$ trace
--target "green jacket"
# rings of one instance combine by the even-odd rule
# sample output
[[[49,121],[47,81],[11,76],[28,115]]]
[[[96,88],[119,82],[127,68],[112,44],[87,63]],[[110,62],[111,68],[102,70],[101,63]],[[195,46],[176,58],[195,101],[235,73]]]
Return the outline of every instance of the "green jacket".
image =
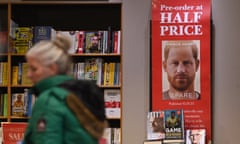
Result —
[[[81,115],[79,116],[85,115],[81,113],[77,114],[70,109],[67,103],[67,97],[71,94],[65,89],[59,87],[59,84],[66,82],[64,81],[72,80],[72,77],[62,75],[54,76],[43,80],[36,84],[33,88],[37,96],[37,99],[34,105],[27,129],[26,130],[24,139],[23,143],[26,144],[98,144],[98,138],[92,135],[86,130],[84,122],[80,122],[76,115]],[[90,130],[91,128],[91,123],[87,123],[90,124]],[[77,113],[80,110],[76,110]],[[94,131],[94,128],[91,129]]]

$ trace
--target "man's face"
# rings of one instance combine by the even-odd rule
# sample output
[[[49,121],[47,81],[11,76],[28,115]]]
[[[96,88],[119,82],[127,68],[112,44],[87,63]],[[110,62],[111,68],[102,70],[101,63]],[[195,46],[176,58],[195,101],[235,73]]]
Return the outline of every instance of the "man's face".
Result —
[[[92,38],[91,36],[91,40],[92,46],[97,46],[98,44],[98,37],[97,36],[93,36]]]
[[[201,139],[201,135],[202,136],[199,130],[192,130],[190,134],[190,138],[192,142],[192,144],[199,144]]]
[[[163,63],[165,72],[167,72],[168,76],[168,80],[172,87],[177,90],[179,91],[183,91],[187,89],[193,82],[195,78],[195,73],[197,70],[198,65],[198,61],[195,61],[194,56],[193,58],[192,50],[190,46],[186,46],[184,47],[179,47],[175,48],[175,47],[169,49],[168,59]]]

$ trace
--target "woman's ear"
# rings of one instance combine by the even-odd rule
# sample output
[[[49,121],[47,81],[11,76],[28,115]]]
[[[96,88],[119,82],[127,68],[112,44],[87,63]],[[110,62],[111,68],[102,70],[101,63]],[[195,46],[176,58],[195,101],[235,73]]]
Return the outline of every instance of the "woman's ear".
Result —
[[[54,75],[58,73],[58,67],[56,63],[52,63],[54,64],[49,65],[49,70],[50,68],[51,74],[53,74]]]

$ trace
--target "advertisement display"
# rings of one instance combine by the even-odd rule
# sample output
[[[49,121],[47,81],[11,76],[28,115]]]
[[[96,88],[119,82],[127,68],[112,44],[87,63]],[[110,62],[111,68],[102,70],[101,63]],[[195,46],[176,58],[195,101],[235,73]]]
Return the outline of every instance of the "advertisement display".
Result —
[[[184,109],[184,121],[185,129],[206,129],[206,138],[207,142],[212,141],[211,120],[212,122],[211,113],[211,1],[203,1],[197,0],[193,1],[181,0],[183,1],[169,0],[152,0],[152,10],[151,33],[151,110],[154,111],[169,109]]]

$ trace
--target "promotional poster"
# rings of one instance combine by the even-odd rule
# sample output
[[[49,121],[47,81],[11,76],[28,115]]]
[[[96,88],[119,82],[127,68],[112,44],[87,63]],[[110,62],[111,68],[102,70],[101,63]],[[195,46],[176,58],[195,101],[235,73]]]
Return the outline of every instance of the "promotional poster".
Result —
[[[152,10],[151,33],[151,110],[153,111],[169,109],[184,109],[184,121],[185,129],[206,129],[206,136],[207,142],[212,141],[211,122],[212,121],[211,114],[211,25],[211,1],[202,1],[198,0],[192,1],[182,0],[184,1],[168,0],[152,0]]]

